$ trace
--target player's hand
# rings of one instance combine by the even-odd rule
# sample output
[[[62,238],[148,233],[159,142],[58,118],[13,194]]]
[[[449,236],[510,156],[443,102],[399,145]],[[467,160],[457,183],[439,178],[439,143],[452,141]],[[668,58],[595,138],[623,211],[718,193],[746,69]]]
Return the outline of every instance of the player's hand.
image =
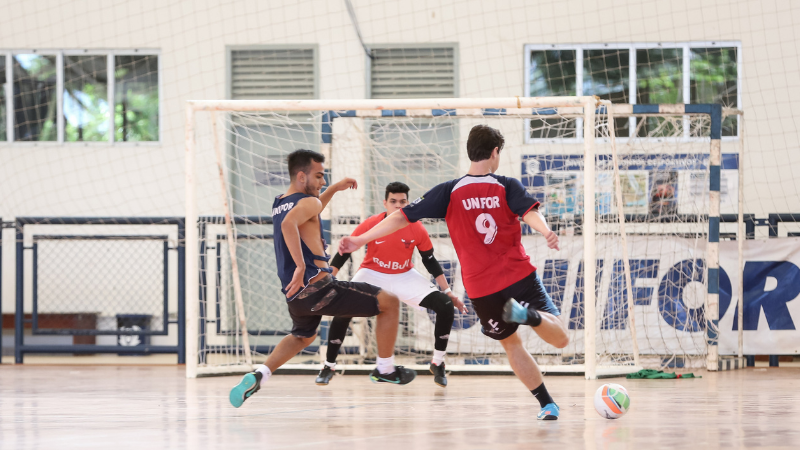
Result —
[[[464,302],[457,296],[451,291],[452,292],[447,293],[446,295],[450,298],[453,303],[454,307],[460,312],[465,314],[469,312],[468,311]]]
[[[287,286],[287,290],[286,297],[290,298],[301,289],[304,287],[304,282],[303,278],[305,271],[305,266],[298,266],[295,270],[293,274],[292,279]]]
[[[551,230],[548,235],[545,236],[547,241],[548,248],[558,250],[560,250],[559,245],[559,239],[558,234],[554,232]]]
[[[342,191],[348,189],[357,189],[357,181],[352,178],[344,178],[337,182],[334,186],[337,192]]]
[[[343,255],[346,253],[351,253],[355,251],[363,245],[358,241],[357,237],[349,236],[345,236],[340,240],[338,252]]]

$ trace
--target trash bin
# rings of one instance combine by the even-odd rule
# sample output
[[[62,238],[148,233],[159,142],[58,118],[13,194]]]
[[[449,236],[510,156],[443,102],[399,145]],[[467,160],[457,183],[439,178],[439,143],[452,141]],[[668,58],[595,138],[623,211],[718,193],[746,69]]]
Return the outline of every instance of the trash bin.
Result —
[[[117,314],[117,326],[119,331],[148,331],[152,316],[145,314]],[[137,334],[129,335],[120,334],[118,337],[118,345],[121,347],[126,347],[130,349],[142,349],[150,345],[150,336]],[[118,356],[128,356],[143,355],[143,353],[119,352]]]

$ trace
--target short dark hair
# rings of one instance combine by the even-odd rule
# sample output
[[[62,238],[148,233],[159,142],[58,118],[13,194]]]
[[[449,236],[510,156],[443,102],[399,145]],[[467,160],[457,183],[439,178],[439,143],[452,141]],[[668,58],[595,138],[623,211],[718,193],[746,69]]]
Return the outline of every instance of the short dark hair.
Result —
[[[501,151],[504,145],[504,139],[500,131],[486,125],[476,125],[470,131],[467,142],[467,149],[469,160],[475,162],[485,160],[490,158],[493,150],[496,146]]]
[[[324,163],[325,159],[324,155],[314,151],[305,149],[297,149],[289,154],[287,157],[288,168],[291,180],[295,179],[298,172],[306,172],[309,170],[312,161],[320,163]]]
[[[399,193],[406,194],[408,200],[408,194],[410,190],[409,186],[401,182],[391,182],[386,186],[385,195],[385,200],[388,200],[389,194],[394,193]]]

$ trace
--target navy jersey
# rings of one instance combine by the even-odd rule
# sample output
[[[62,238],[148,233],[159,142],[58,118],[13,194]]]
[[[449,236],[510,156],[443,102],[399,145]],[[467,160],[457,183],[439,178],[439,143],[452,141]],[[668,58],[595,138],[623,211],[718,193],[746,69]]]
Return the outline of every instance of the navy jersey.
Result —
[[[281,290],[286,295],[287,285],[291,282],[294,272],[297,267],[284,240],[281,229],[282,221],[288,213],[301,199],[312,196],[302,193],[296,193],[283,197],[279,196],[275,198],[272,209],[274,249],[276,257],[278,275],[282,286]],[[327,261],[330,257],[326,255],[321,256],[315,255],[301,239],[301,248],[306,267],[303,279],[304,287],[308,285],[308,281],[323,271],[331,272],[330,268],[320,268],[315,264],[315,260]],[[290,298],[286,298],[289,302],[304,289],[300,289]],[[320,238],[325,249],[325,245],[320,225]]]
[[[495,293],[528,276],[535,270],[521,243],[521,227],[518,219],[540,203],[527,193],[518,179],[491,174],[479,176],[469,175],[437,185],[411,204],[401,210],[410,223],[425,218],[442,218],[446,220],[452,241],[462,267],[462,277],[467,294],[472,299]]]

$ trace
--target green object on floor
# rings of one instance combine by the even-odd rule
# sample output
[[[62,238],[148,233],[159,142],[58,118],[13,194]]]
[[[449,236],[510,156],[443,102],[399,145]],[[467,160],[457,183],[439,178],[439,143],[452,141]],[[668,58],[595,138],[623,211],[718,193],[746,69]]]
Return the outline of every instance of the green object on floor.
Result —
[[[659,370],[645,369],[634,373],[629,374],[625,377],[628,379],[666,379],[689,378],[703,378],[700,376],[696,376],[692,373],[680,374],[664,372]]]

